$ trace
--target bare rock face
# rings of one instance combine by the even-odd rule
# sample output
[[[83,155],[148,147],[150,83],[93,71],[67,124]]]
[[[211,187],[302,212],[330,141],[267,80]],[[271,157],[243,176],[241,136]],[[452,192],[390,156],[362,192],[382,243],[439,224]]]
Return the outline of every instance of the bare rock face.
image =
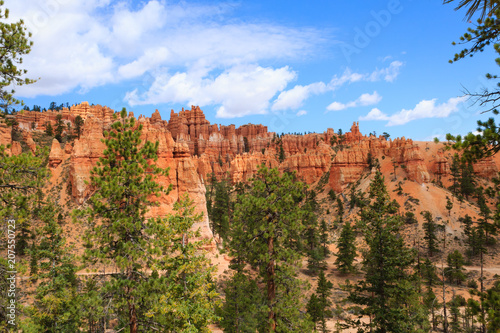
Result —
[[[52,144],[49,156],[49,167],[54,168],[61,164],[64,157],[64,153],[62,149],[58,140],[54,138],[52,142]]]
[[[90,180],[90,172],[99,160],[100,157],[103,157],[103,152],[106,148],[105,144],[101,141],[103,138],[103,121],[93,117],[91,117],[85,121],[80,139],[76,140],[71,154],[70,167],[70,174],[69,178],[71,183],[72,192],[72,196],[78,204],[82,204],[90,194],[90,188],[85,182]]]
[[[59,111],[54,111],[50,110],[43,112],[22,110],[16,115],[16,119],[19,125],[18,125],[20,129],[26,131],[39,130],[44,131],[48,123],[55,127],[57,116],[61,114],[63,122],[70,123],[72,128],[74,128],[74,121],[77,116],[79,116],[84,120],[90,117],[93,117],[101,120],[105,124],[110,124],[113,120],[114,111],[106,106],[96,105],[91,105],[87,102],[83,102],[80,104],[71,106],[70,108],[64,107]]]
[[[443,176],[448,175],[450,172],[450,165],[444,155],[443,152],[439,151],[434,162],[434,166],[433,170],[436,175]]]
[[[12,144],[11,151],[12,155],[16,155],[16,156],[21,154],[22,152],[22,148],[20,142],[16,141],[13,141]]]
[[[331,188],[337,192],[341,192],[344,188],[346,186],[357,181],[368,166],[368,158],[369,150],[359,147],[355,148],[352,148],[348,150],[342,150],[337,152],[332,162],[328,181]]]
[[[491,179],[497,176],[498,176],[498,168],[494,161],[492,157],[486,157],[474,164],[473,169],[474,167],[474,173],[480,177]]]
[[[353,123],[350,131],[341,136],[329,128],[323,133],[278,136],[268,130],[266,126],[249,124],[238,127],[234,125],[220,126],[209,122],[199,107],[192,106],[190,110],[182,110],[178,113],[171,111],[169,121],[163,120],[157,109],[150,118],[139,116],[136,122],[143,127],[141,141],[158,142],[158,159],[152,163],[169,171],[168,175],[157,176],[156,181],[165,188],[171,187],[172,191],[150,199],[159,203],[148,212],[150,217],[159,216],[163,217],[172,212],[174,203],[187,192],[196,205],[196,211],[204,214],[203,220],[194,228],[200,228],[202,238],[212,239],[206,208],[205,183],[213,173],[218,179],[228,177],[233,183],[249,181],[262,165],[278,169],[282,172],[296,172],[298,179],[310,185],[321,183],[338,192],[343,191],[346,186],[359,180],[376,158],[381,161],[386,170],[392,170],[392,165],[398,166],[398,174],[412,181],[423,183],[448,174],[450,162],[441,151],[436,154],[422,149],[410,139],[400,138],[389,140],[381,136],[363,135],[360,131],[358,122]],[[54,122],[59,113],[65,121],[72,122],[78,114],[85,120],[80,138],[71,145],[67,143],[63,152],[57,139],[53,141],[49,161],[50,167],[58,167],[66,154],[70,154],[70,178],[73,200],[81,205],[92,193],[92,189],[85,182],[90,180],[90,172],[102,156],[106,147],[102,140],[104,130],[108,129],[113,121],[113,110],[99,105],[94,106],[86,102],[58,112],[25,112],[17,116],[22,130],[24,140],[33,152],[36,148],[31,135],[34,123],[36,129],[43,129],[46,122]],[[482,177],[491,177],[497,174],[498,168],[493,159],[485,159],[474,166],[475,173]],[[10,129],[0,122],[0,144],[12,144]],[[12,151],[17,152],[20,148],[13,144]],[[280,151],[285,156],[280,162]],[[128,117],[135,117],[131,111]]]
[[[5,150],[8,155],[10,155],[11,151],[11,149],[6,147],[12,144],[12,141],[11,128],[6,124],[2,121],[1,123],[0,121],[0,145],[2,145],[6,148]]]

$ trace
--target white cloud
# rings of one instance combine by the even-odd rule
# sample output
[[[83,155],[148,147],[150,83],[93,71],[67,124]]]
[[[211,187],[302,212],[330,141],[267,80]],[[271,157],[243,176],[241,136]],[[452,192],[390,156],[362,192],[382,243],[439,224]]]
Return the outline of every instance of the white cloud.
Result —
[[[307,111],[303,110],[301,110],[297,112],[296,116],[299,117],[307,114]]]
[[[318,82],[306,86],[298,85],[294,86],[292,89],[282,92],[274,102],[272,109],[274,111],[290,109],[297,109],[302,106],[304,101],[312,95],[316,95],[322,93],[326,91],[326,85],[322,82]]]
[[[128,98],[137,103],[154,103],[157,99],[168,102],[194,100],[193,93],[200,94],[197,100],[220,104],[220,116],[241,115],[252,108],[239,106],[229,98],[242,98],[247,102],[254,98],[259,106],[253,108],[257,112],[263,112],[264,107],[269,108],[270,99],[285,88],[295,74],[283,65],[265,68],[259,64],[270,59],[274,63],[284,63],[284,60],[299,59],[314,54],[323,41],[329,38],[324,32],[304,27],[291,27],[269,23],[250,23],[234,19],[235,3],[218,3],[211,5],[153,0],[142,2],[127,2],[116,0],[52,0],[47,2],[36,0],[6,0],[6,7],[10,8],[12,21],[23,18],[33,34],[34,45],[30,54],[25,57],[23,66],[28,69],[28,77],[41,78],[38,83],[18,88],[19,97],[35,97],[41,95],[56,95],[77,90],[84,91],[110,83],[118,83],[148,74],[152,83],[127,93]],[[187,91],[172,87],[176,81],[183,85]],[[156,96],[158,91],[164,91],[170,98]],[[225,78],[237,79],[231,84],[226,84]],[[235,97],[229,97],[229,91],[236,93]],[[214,89],[221,86],[222,93]],[[263,102],[263,97],[270,98]]]
[[[362,116],[358,119],[361,120],[388,120],[389,118],[386,114],[382,112],[377,108],[373,108],[366,116]]]
[[[263,68],[257,65],[244,65],[232,67],[214,78],[209,78],[189,73],[177,73],[171,76],[166,73],[157,76],[150,88],[144,93],[140,94],[137,90],[127,93],[125,98],[132,106],[142,104],[154,104],[168,102],[186,103],[194,105],[220,105],[217,112],[216,116],[222,118],[240,117],[252,114],[265,114],[269,108],[270,99],[285,88],[287,84],[295,78],[296,74],[286,66],[278,69],[268,68]]]
[[[338,102],[334,102],[327,106],[327,111],[340,111],[349,108],[361,106],[365,106],[372,105],[376,104],[380,102],[382,98],[375,90],[372,94],[367,93],[363,94],[358,98],[354,101],[349,102],[345,104]]]
[[[376,70],[370,75],[368,80],[373,82],[378,81],[382,79],[388,82],[392,82],[396,79],[400,72],[400,68],[404,65],[401,61],[393,61],[389,66],[389,67],[378,70],[379,69]]]
[[[132,105],[175,102],[199,104],[200,106],[213,105],[218,108],[217,117],[235,117],[291,109],[297,110],[312,96],[335,90],[344,85],[362,81],[372,82],[382,80],[392,82],[397,76],[402,63],[394,60],[388,67],[369,73],[356,73],[347,68],[341,76],[334,76],[330,82],[316,82],[306,85],[295,85],[284,91],[297,76],[296,72],[284,65],[287,60],[299,60],[316,54],[325,41],[333,41],[328,32],[305,27],[293,27],[270,23],[248,22],[234,19],[236,3],[218,3],[211,5],[153,0],[139,2],[115,0],[6,0],[6,7],[10,9],[10,20],[15,21],[22,17],[32,32],[34,45],[30,54],[24,58],[23,68],[28,69],[28,78],[42,78],[35,84],[16,88],[19,97],[35,97],[41,95],[56,95],[75,91],[84,92],[107,84],[142,78],[142,87],[126,92],[124,100]],[[271,66],[262,63],[279,64]]]
[[[375,90],[372,94],[366,93],[361,95],[357,100],[357,104],[361,106],[365,106],[372,105],[379,103],[382,99],[382,95],[381,97]]]
[[[390,116],[382,112],[376,108],[373,109],[365,116],[360,117],[359,120],[381,120],[388,121],[387,126],[391,126],[402,125],[414,120],[428,118],[443,118],[447,117],[452,113],[458,111],[458,106],[466,100],[466,97],[457,97],[453,98],[450,98],[447,102],[436,105],[436,99],[420,101],[413,109],[408,110],[404,109]]]
[[[399,74],[399,70],[403,63],[399,61],[393,61],[388,67],[381,69],[377,69],[371,73],[360,73],[352,72],[350,68],[345,69],[341,76],[335,75],[328,84],[321,82],[313,83],[305,86],[297,85],[290,89],[282,92],[274,102],[272,109],[274,111],[290,109],[299,109],[307,99],[312,96],[321,94],[330,91],[335,91],[344,85],[362,81],[369,82],[373,82],[383,80],[390,82],[394,81]],[[379,102],[381,98],[375,91],[374,94],[364,94],[356,101],[345,104],[334,102],[327,107],[328,111],[337,111],[356,106],[363,106],[375,104]]]

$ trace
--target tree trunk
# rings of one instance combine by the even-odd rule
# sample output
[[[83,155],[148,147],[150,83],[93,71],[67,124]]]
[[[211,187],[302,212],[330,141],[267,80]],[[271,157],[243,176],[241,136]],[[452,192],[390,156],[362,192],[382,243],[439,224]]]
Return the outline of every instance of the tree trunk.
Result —
[[[130,329],[130,333],[136,333],[138,332],[138,328],[137,317],[135,306],[133,303],[133,298],[130,302],[129,300],[128,308],[129,306],[129,316],[130,324],[129,322]]]
[[[276,328],[275,313],[274,314],[273,304],[274,302],[276,289],[275,284],[275,273],[274,250],[274,246],[273,239],[270,235],[268,238],[268,253],[270,257],[267,267],[267,274],[268,278],[267,285],[267,298],[269,307],[268,322],[269,328],[269,332],[275,332]]]
[[[138,323],[137,314],[134,301],[134,297],[131,294],[131,288],[127,288],[128,300],[127,299],[129,314],[129,321],[130,333],[138,333]],[[131,270],[130,272],[129,270],[127,275],[129,280],[133,278]]]

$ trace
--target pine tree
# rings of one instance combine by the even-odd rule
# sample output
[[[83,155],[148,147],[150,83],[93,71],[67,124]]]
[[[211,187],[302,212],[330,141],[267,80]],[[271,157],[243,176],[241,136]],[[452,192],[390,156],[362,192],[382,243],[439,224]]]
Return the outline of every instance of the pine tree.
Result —
[[[248,276],[246,272],[242,271],[234,274],[226,284],[223,290],[225,297],[225,301],[223,305],[217,313],[221,319],[219,323],[225,332],[232,332],[236,333],[245,332],[252,333],[258,331],[265,331],[267,325],[265,325],[267,314],[264,310],[265,296],[261,293],[255,280]]]
[[[463,304],[462,303],[466,301],[460,296],[456,296],[454,290],[453,293],[453,297],[449,304],[451,319],[449,327],[450,329],[450,333],[458,333],[462,332],[461,326],[460,323],[461,315],[460,308]]]
[[[432,215],[429,211],[423,211],[422,214],[424,217],[425,221],[423,224],[424,234],[424,239],[427,243],[428,257],[432,257],[434,253],[438,252],[438,247],[437,234],[438,226],[435,222]]]
[[[46,135],[51,136],[53,136],[54,135],[53,128],[50,122],[48,122],[46,123],[46,127],[45,131]]]
[[[453,208],[453,203],[447,195],[446,197],[447,201],[446,206],[447,211],[448,209],[449,215],[450,217],[451,215],[451,211]]]
[[[167,191],[154,180],[159,175],[166,175],[169,170],[163,170],[151,163],[157,159],[158,143],[140,142],[142,125],[136,126],[135,118],[127,118],[126,110],[121,110],[121,119],[113,124],[110,131],[106,131],[104,141],[107,147],[103,157],[91,173],[91,185],[96,191],[88,201],[90,208],[80,212],[87,215],[89,226],[84,238],[86,249],[84,258],[87,264],[99,263],[116,267],[117,272],[104,281],[101,289],[105,297],[112,297],[109,305],[118,318],[118,330],[127,328],[130,333],[167,327],[171,332],[179,329],[204,330],[213,317],[213,292],[211,288],[209,263],[199,251],[202,244],[187,241],[197,236],[190,229],[202,216],[193,214],[192,201],[184,198],[174,206],[176,214],[167,219],[160,217],[147,220],[145,216],[149,208],[155,204],[150,199]]]
[[[56,117],[56,128],[54,134],[55,132],[55,138],[60,142],[62,142],[62,136],[64,129],[64,124],[62,120],[62,115],[60,114],[59,113]]]
[[[209,215],[211,226],[214,233],[218,235],[224,240],[226,240],[229,230],[230,218],[232,214],[232,203],[230,200],[230,194],[232,190],[229,180],[225,179],[219,181],[215,180],[212,184],[213,194],[213,201],[212,199]]]
[[[307,312],[311,319],[314,325],[314,331],[318,330],[317,329],[317,325],[320,320],[321,316],[321,307],[320,302],[316,294],[315,293],[311,294],[311,295],[306,307]]]
[[[80,327],[80,319],[77,307],[77,286],[78,282],[76,273],[78,269],[75,265],[75,255],[71,253],[72,249],[68,246],[64,237],[62,228],[60,227],[56,217],[57,210],[53,203],[48,203],[41,208],[38,214],[43,226],[37,238],[37,243],[30,248],[30,255],[38,260],[38,266],[36,277],[38,284],[35,291],[33,304],[28,308],[29,318],[23,324],[26,329],[41,332],[77,332]]]
[[[194,240],[200,237],[199,230],[193,230],[193,225],[202,221],[203,215],[194,213],[194,202],[185,194],[174,205],[174,214],[168,217],[164,226],[166,232],[165,237],[159,240],[160,247],[164,247],[164,251],[168,256],[161,258],[157,267],[159,270],[168,272],[163,276],[158,272],[152,275],[159,275],[158,282],[153,279],[153,283],[162,283],[163,285],[151,288],[157,295],[151,299],[146,317],[163,317],[165,321],[160,323],[170,332],[182,331],[187,332],[208,332],[208,325],[216,320],[215,309],[218,304],[218,294],[215,290],[215,285],[212,278],[215,268],[211,265],[202,248],[207,245],[208,240]],[[158,219],[158,225],[164,221]]]
[[[1,107],[6,114],[9,108],[14,104],[21,104],[21,101],[13,97],[15,92],[12,86],[19,85],[30,84],[36,81],[25,77],[27,70],[18,67],[23,61],[23,55],[30,53],[33,42],[29,40],[32,33],[28,32],[23,20],[15,22],[9,19],[9,10],[6,8],[0,8],[0,19],[5,22],[0,22],[0,28],[2,32],[0,35],[0,45],[2,45],[2,50],[0,64],[0,93]],[[1,0],[0,5],[3,7],[5,1]]]
[[[26,254],[30,246],[32,231],[32,220],[36,210],[41,208],[42,192],[43,187],[50,174],[47,167],[48,150],[38,148],[35,154],[27,153],[10,156],[5,152],[5,147],[0,144],[0,220],[5,228],[5,237],[0,237],[0,248],[14,250],[17,256]],[[10,277],[7,272],[17,268],[13,262],[9,262],[6,254],[0,258],[0,302],[0,331],[8,326],[7,307],[12,298],[8,297],[9,282],[6,277]],[[15,226],[15,245],[11,237],[13,229],[7,225]],[[32,261],[30,257],[26,261]]]
[[[282,163],[285,159],[286,158],[285,153],[282,142],[280,141],[279,151],[278,158],[279,162]]]
[[[356,244],[355,246],[356,237],[351,225],[348,221],[343,224],[340,236],[337,242],[338,251],[337,256],[335,263],[339,271],[343,274],[351,273],[355,271],[354,262],[356,255]],[[342,217],[339,217],[340,221],[342,221]]]
[[[464,273],[465,268],[463,268],[465,261],[461,253],[457,249],[455,251],[449,254],[447,258],[448,267],[444,270],[445,275],[450,283],[453,283],[457,285],[461,285],[466,279],[466,275]]]
[[[328,308],[330,308],[332,304],[330,300],[331,294],[331,289],[333,288],[333,284],[329,281],[326,278],[324,271],[322,270],[318,277],[318,285],[316,291],[320,308],[319,318],[320,330],[321,332],[326,333],[327,331],[326,324],[326,320],[332,317],[332,311]]]
[[[256,270],[266,286],[266,299],[265,306],[267,313],[267,332],[288,332],[309,331],[310,323],[300,310],[304,308],[300,294],[300,284],[296,277],[301,256],[297,250],[301,242],[300,238],[304,230],[303,219],[306,213],[299,203],[303,198],[305,187],[302,183],[295,180],[294,175],[286,173],[280,176],[277,169],[268,169],[262,165],[255,178],[251,181],[250,189],[245,193],[238,196],[231,233],[230,254],[249,264],[252,268]]]
[[[414,332],[425,318],[421,317],[420,305],[415,301],[418,297],[418,290],[412,283],[408,270],[413,263],[415,255],[411,250],[407,248],[400,233],[402,222],[397,214],[397,206],[394,201],[390,201],[381,173],[377,172],[370,185],[369,198],[373,201],[370,205],[361,211],[359,224],[362,228],[366,243],[368,248],[363,253],[363,270],[365,274],[364,279],[353,285],[348,285],[349,293],[348,300],[357,305],[363,306],[363,314],[370,316],[368,324],[359,320],[350,322],[350,326],[357,327],[358,332]]]
[[[324,238],[328,236],[325,235],[325,231],[321,231],[316,214],[319,206],[316,199],[316,193],[310,190],[306,192],[306,198],[303,207],[306,213],[304,217],[303,223],[305,226],[304,237],[305,245],[305,251],[308,257],[308,262],[307,266],[309,271],[316,275],[321,270],[326,268],[326,258],[328,250],[324,241]]]
[[[485,311],[487,315],[487,328],[488,332],[496,332],[500,331],[500,280],[497,279],[491,288],[487,290],[487,293],[484,301]]]
[[[495,241],[491,237],[492,235],[496,235],[497,231],[497,225],[489,222],[492,220],[491,211],[486,200],[482,187],[476,188],[476,193],[477,203],[480,209],[480,213],[479,226],[483,231],[484,229],[486,245],[490,245]]]
[[[77,115],[75,119],[75,127],[74,127],[76,134],[78,138],[79,140],[81,135],[84,123],[84,121],[80,115]]]

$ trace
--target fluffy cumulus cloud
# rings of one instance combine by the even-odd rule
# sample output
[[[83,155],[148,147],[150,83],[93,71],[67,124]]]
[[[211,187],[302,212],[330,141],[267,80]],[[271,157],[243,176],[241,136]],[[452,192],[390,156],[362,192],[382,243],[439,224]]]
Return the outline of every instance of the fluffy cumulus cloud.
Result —
[[[307,111],[303,110],[301,110],[297,112],[296,115],[298,117],[303,116],[307,114]]]
[[[275,111],[291,109],[298,109],[303,105],[306,100],[312,96],[322,94],[329,91],[334,91],[347,84],[351,84],[357,82],[369,82],[384,81],[391,82],[395,80],[399,74],[400,68],[403,64],[401,61],[393,61],[387,68],[377,69],[370,73],[362,73],[352,72],[350,68],[345,69],[342,75],[336,75],[326,84],[323,82],[316,82],[305,86],[297,85],[288,90],[281,92],[272,105],[272,110]],[[363,106],[376,104],[382,99],[375,91],[373,94],[363,94],[358,100],[345,104],[334,102],[327,107],[327,111],[337,111],[356,106]]]
[[[201,106],[211,104],[219,107],[218,117],[233,117],[267,112],[273,99],[296,77],[296,73],[284,65],[269,67],[260,64],[270,61],[283,64],[292,59],[300,59],[314,53],[326,37],[323,32],[305,27],[298,28],[269,23],[252,23],[232,19],[235,3],[206,4],[152,0],[141,2],[110,0],[7,0],[6,5],[11,11],[11,20],[23,18],[33,35],[34,46],[23,64],[28,69],[29,77],[40,78],[37,84],[17,88],[19,96],[34,97],[41,95],[56,95],[76,91],[84,92],[90,89],[112,83],[120,83],[136,79],[145,82],[140,89],[127,92],[125,100],[133,105],[163,102],[199,103]]]
[[[354,107],[363,106],[367,106],[376,104],[380,102],[382,98],[375,90],[372,94],[367,93],[363,94],[358,98],[354,101],[349,102],[345,104],[338,102],[334,102],[327,106],[327,111],[339,111]]]
[[[449,116],[450,114],[458,111],[459,105],[465,102],[466,97],[454,97],[456,98],[451,98],[446,102],[440,104],[436,104],[436,99],[420,101],[413,109],[404,109],[392,115],[389,115],[376,108],[373,109],[365,116],[360,117],[359,120],[375,120],[388,121],[387,126],[403,125],[413,120],[429,118],[444,118]]]
[[[265,114],[269,108],[269,100],[279,91],[283,90],[289,82],[295,78],[295,73],[286,66],[278,69],[261,67],[255,65],[234,66],[213,78],[203,77],[195,73],[177,73],[171,76],[167,74],[158,75],[149,89],[141,95],[137,90],[127,93],[126,98],[131,105],[170,102],[186,102],[192,105],[220,105],[217,111],[217,116],[223,118],[241,117],[252,114]]]
[[[325,92],[327,87],[323,82],[319,82],[311,84],[305,86],[299,85],[294,86],[292,89],[282,92],[274,102],[271,110],[278,111],[276,110],[296,109],[300,108],[303,104],[305,100],[309,98],[310,96],[319,94]]]
[[[308,98],[333,91],[344,85],[360,82],[394,81],[404,63],[393,61],[385,68],[377,69],[370,73],[357,73],[347,69],[339,76],[335,75],[330,81],[293,85],[299,74],[285,64],[289,61],[301,61],[317,54],[326,41],[332,42],[329,32],[306,27],[296,27],[259,21],[249,22],[235,18],[236,3],[169,2],[161,0],[133,1],[111,0],[6,0],[6,7],[10,9],[10,19],[14,21],[23,18],[28,28],[33,34],[33,49],[22,65],[28,70],[29,78],[40,78],[36,84],[18,87],[17,92],[20,97],[34,97],[42,95],[58,95],[77,91],[83,93],[91,89],[109,84],[139,84],[138,88],[126,90],[124,100],[132,106],[161,103],[182,103],[215,106],[218,116],[227,118],[266,113],[270,111],[299,110]],[[356,105],[374,104],[375,95],[368,94],[355,101]],[[331,108],[341,108],[342,104],[332,104]]]

